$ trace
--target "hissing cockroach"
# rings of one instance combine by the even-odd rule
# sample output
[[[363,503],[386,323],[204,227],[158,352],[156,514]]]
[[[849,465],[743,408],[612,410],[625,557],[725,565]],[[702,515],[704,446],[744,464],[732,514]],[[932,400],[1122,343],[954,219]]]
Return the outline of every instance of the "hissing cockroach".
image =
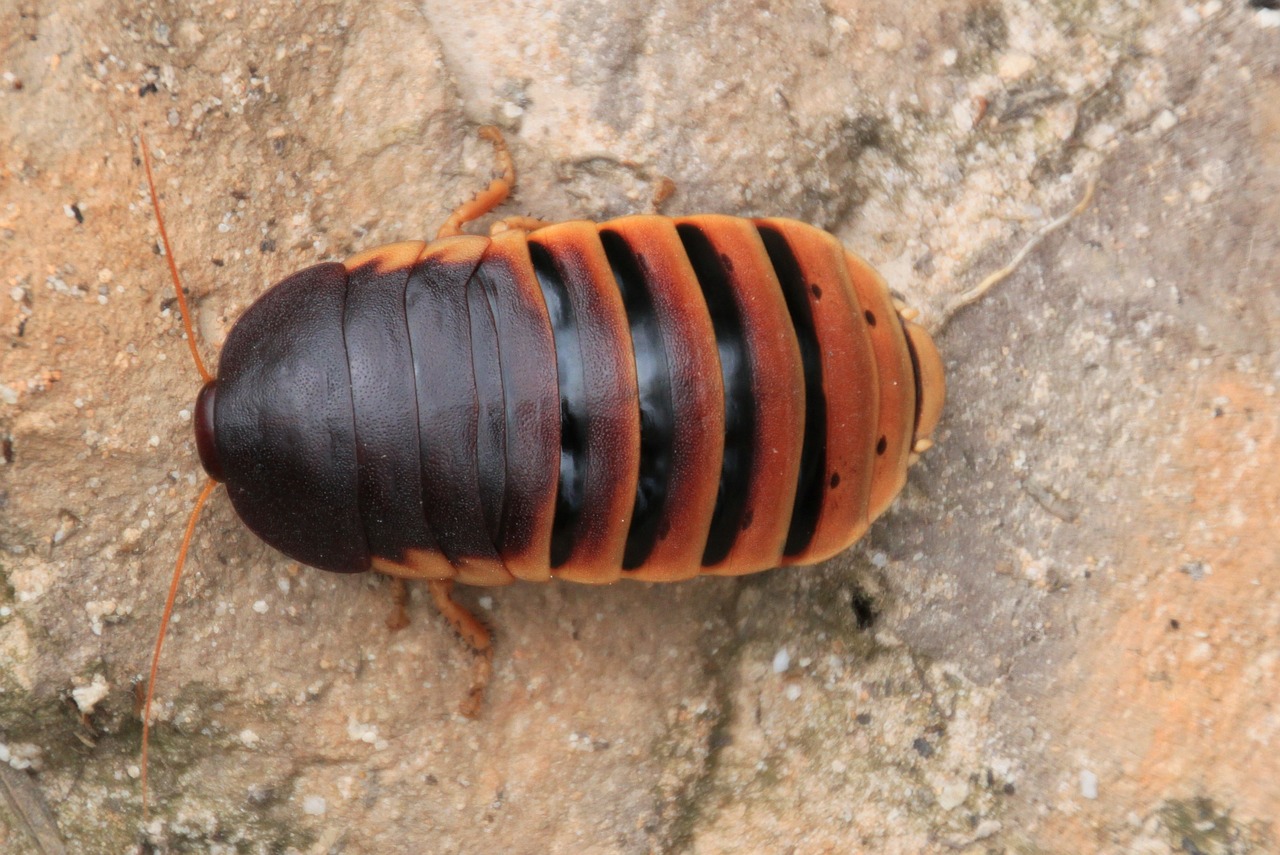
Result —
[[[200,363],[185,303],[181,308],[193,354],[205,381],[197,397],[195,427],[200,461],[210,477],[188,527],[183,553],[201,503],[221,481],[242,521],[268,544],[301,563],[336,572],[373,571],[427,582],[436,603],[473,648],[489,654],[488,630],[450,598],[451,584],[492,585],[560,579],[601,585],[622,579],[673,581],[704,574],[735,575],[825,560],[856,542],[902,489],[909,465],[928,447],[945,398],[942,363],[931,339],[870,266],[825,231],[788,219],[639,215],[602,223],[512,218],[498,222],[487,237],[462,233],[462,225],[501,204],[514,181],[514,167],[496,128],[480,131],[496,147],[503,175],[449,217],[433,241],[396,243],[295,273],[271,288],[243,313],[226,339],[216,379]],[[182,290],[162,224],[161,232],[180,300]],[[164,619],[176,594],[180,557]]]

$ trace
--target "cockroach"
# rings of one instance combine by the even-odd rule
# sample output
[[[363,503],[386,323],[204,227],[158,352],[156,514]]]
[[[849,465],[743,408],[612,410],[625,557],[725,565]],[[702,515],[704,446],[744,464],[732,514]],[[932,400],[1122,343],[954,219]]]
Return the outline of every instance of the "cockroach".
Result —
[[[149,715],[161,647],[196,519],[217,482],[224,483],[236,514],[265,542],[298,562],[335,573],[377,571],[401,580],[425,580],[439,610],[480,656],[478,675],[463,712],[477,711],[492,654],[488,629],[450,597],[453,583],[490,586],[557,579],[598,585],[625,579],[670,582],[704,574],[735,575],[824,561],[855,543],[902,489],[910,465],[929,447],[944,401],[943,364],[931,338],[869,265],[824,231],[791,219],[641,214],[601,223],[504,218],[485,236],[464,233],[462,226],[502,204],[515,182],[513,161],[496,127],[479,131],[495,148],[501,175],[449,216],[433,241],[396,243],[300,271],[274,285],[246,310],[226,337],[215,378],[202,363],[143,142],[147,178],[191,353],[204,382],[195,403],[195,443],[208,480],[188,521],[153,656],[143,722],[143,804]]]

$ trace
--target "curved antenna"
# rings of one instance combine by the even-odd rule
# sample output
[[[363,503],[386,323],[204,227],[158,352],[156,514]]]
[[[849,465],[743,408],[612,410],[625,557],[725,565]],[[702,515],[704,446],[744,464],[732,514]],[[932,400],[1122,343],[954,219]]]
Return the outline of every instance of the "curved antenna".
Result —
[[[196,366],[202,378],[203,382],[207,383],[215,379],[206,367],[197,349],[191,317],[176,263],[167,234],[153,177],[150,153],[145,137],[139,132],[139,137],[152,205],[155,213],[166,257],[173,281],[189,348]]]
[[[151,664],[143,713],[143,729],[141,759],[141,781],[143,814],[144,822],[148,815],[148,752],[150,729],[150,716],[161,650],[175,603],[182,571],[200,512],[218,483],[210,477],[206,482],[191,513],[182,542],[162,618]]]
[[[1082,197],[1072,209],[1043,226],[1015,255],[1012,260],[1003,267],[989,275],[975,286],[952,299],[944,308],[941,317],[936,323],[927,325],[927,331],[933,335],[939,334],[959,311],[983,298],[987,293],[1014,273],[1027,256],[1050,235],[1077,217],[1091,204],[1099,179],[1095,176],[1089,179]]]

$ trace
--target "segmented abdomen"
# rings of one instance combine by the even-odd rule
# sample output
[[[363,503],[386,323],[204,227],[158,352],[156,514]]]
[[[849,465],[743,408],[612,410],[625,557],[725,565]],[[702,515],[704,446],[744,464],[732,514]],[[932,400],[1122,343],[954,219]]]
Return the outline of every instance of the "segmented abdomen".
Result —
[[[855,541],[901,487],[916,405],[910,357],[893,302],[880,278],[823,231],[792,221],[703,216],[680,219],[641,215],[606,223],[568,222],[536,230],[383,248],[352,260],[345,326],[352,371],[361,510],[374,567],[428,576],[456,573],[462,581],[495,584],[513,579],[612,582],[621,576],[666,581],[707,573],[743,573],[829,557]],[[404,341],[392,358],[363,330],[381,291],[392,307],[404,291]],[[410,473],[421,471],[419,499]]]

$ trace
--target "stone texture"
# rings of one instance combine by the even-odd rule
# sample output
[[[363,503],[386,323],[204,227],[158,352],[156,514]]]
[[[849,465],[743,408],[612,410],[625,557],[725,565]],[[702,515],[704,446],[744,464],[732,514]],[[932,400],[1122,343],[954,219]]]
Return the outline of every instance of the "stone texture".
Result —
[[[1280,558],[1276,381],[1280,372],[1280,30],[1245,2],[720,2],[282,3],[90,3],[15,3],[0,8],[0,754],[0,852],[124,852],[1179,852],[1271,852],[1279,845]],[[135,684],[144,674],[176,547],[200,476],[190,423],[195,387],[137,158],[140,129],[154,148],[168,222],[209,357],[236,316],[271,282],[302,266],[394,240],[426,237],[492,170],[477,123],[503,125],[521,173],[511,212],[596,219],[641,210],[663,176],[679,187],[666,211],[793,215],[834,231],[931,319],[1099,178],[1093,206],[1034,252],[1017,274],[941,333],[952,389],[940,435],[896,505],[859,546],[823,567],[669,586],[523,587],[463,594],[498,631],[497,676],[480,721],[456,716],[471,661],[416,591],[411,628],[388,633],[386,584],[297,568],[255,540],[217,498],[201,524],[162,667],[153,758],[153,819],[141,824]]]

